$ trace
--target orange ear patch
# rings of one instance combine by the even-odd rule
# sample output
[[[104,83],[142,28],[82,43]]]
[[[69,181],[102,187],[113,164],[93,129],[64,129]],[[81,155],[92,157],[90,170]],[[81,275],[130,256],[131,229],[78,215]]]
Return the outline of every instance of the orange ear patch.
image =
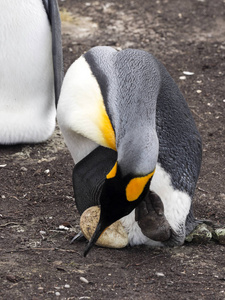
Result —
[[[155,169],[153,172],[143,177],[138,177],[131,179],[126,188],[126,197],[128,201],[133,201],[137,200],[139,196],[140,196],[149,180],[153,175],[155,171]]]
[[[114,178],[116,176],[117,170],[117,161],[114,166],[111,170],[107,175],[106,177],[107,179]]]

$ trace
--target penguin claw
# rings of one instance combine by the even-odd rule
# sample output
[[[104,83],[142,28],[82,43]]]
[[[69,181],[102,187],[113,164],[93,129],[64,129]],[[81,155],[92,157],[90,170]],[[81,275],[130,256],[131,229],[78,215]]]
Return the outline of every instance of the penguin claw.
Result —
[[[153,192],[150,191],[148,195],[139,205],[135,210],[135,219],[140,227],[143,234],[149,238],[156,241],[167,241],[171,236],[171,229],[169,224],[165,217],[163,204],[159,196]]]
[[[86,241],[86,239],[81,231],[80,232],[76,234],[70,242],[70,244],[72,244],[76,241],[80,241],[85,239]]]

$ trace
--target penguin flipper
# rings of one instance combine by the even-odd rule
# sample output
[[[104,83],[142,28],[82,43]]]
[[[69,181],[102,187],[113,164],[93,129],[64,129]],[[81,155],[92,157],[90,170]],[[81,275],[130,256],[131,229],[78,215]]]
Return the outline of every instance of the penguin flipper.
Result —
[[[64,74],[63,69],[63,54],[62,50],[61,29],[61,23],[59,11],[58,4],[57,0],[42,0],[44,6],[51,26],[52,36],[52,55],[53,59],[54,79],[55,100],[56,108],[58,101],[59,97],[63,79]]]
[[[75,166],[73,172],[73,184],[75,200],[78,211],[80,215],[89,207],[99,205],[100,194],[101,194],[103,184],[107,175],[114,165],[117,159],[117,152],[111,149],[99,146],[79,162]]]
[[[150,190],[149,192],[143,201],[136,207],[135,212],[135,219],[138,223],[139,227],[140,227],[143,234],[149,238],[156,241],[165,241],[170,239],[171,233],[171,229],[169,224],[164,214],[164,209],[163,204],[159,196]]]

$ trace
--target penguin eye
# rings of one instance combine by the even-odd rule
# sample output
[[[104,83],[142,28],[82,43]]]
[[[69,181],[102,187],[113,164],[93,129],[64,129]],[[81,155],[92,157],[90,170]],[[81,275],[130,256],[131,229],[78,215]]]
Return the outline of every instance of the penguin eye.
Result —
[[[155,169],[153,172],[148,174],[148,175],[142,177],[138,177],[131,179],[126,188],[126,197],[129,202],[137,200],[142,193],[145,187],[149,180],[153,175],[155,171]]]
[[[117,170],[117,161],[111,170],[107,175],[106,178],[109,179],[114,178],[116,176]]]

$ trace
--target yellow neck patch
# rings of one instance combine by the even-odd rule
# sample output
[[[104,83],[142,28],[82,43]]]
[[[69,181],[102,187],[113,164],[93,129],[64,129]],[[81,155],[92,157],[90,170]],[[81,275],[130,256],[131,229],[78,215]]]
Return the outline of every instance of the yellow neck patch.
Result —
[[[107,114],[103,101],[102,101],[100,105],[100,115],[99,113],[100,118],[99,122],[100,126],[100,129],[103,135],[104,142],[106,147],[108,147],[114,150],[116,150],[116,143],[115,134],[110,120]]]
[[[111,170],[107,175],[106,177],[107,179],[114,178],[116,176],[117,170],[117,161],[114,166]]]
[[[143,177],[138,177],[131,179],[131,180],[128,184],[126,188],[126,197],[128,201],[133,201],[137,200],[139,196],[140,196],[144,189],[146,185],[149,180],[153,175],[155,171],[155,169],[153,172]]]

